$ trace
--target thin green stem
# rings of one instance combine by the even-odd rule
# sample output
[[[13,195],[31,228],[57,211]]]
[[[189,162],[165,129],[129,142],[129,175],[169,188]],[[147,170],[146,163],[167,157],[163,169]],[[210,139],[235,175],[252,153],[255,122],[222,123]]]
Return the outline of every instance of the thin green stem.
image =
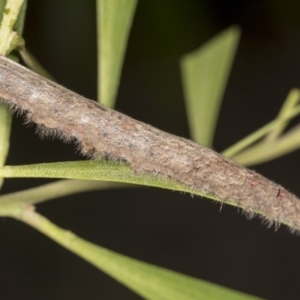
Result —
[[[26,66],[32,70],[36,73],[43,76],[44,77],[50,79],[51,81],[55,81],[55,80],[51,74],[42,66],[39,62],[28,50],[24,48],[25,49],[20,50],[19,53],[22,58],[22,59]]]
[[[18,37],[17,32],[13,30],[14,26],[16,22],[21,8],[24,1],[25,0],[7,0],[6,7],[5,5],[2,21],[0,27],[0,55],[7,56],[10,52],[12,50],[20,43],[20,37]]]
[[[271,131],[282,124],[283,124],[288,120],[300,114],[300,106],[296,106],[295,108],[288,113],[283,116],[272,121],[246,137],[232,146],[228,148],[222,152],[222,155],[229,158],[232,157],[250,145],[257,141]]]
[[[12,217],[16,219],[20,219],[23,213],[24,209],[26,209],[30,207],[32,210],[32,206],[20,203],[12,203],[14,204],[9,204],[1,205],[0,208],[0,216],[3,217]]]
[[[4,7],[2,19],[0,27],[0,55],[8,55],[10,51],[14,48],[15,43],[18,38],[17,33],[12,30],[18,18],[24,0],[7,0],[5,7]],[[9,149],[9,142],[11,127],[11,113],[6,105],[0,104],[0,168],[5,164],[6,159]],[[0,178],[0,190],[3,184],[3,178]],[[20,26],[23,25],[21,21]]]
[[[53,183],[47,184],[37,187],[18,192],[13,193],[1,196],[0,199],[0,207],[7,204],[19,203],[28,204],[35,204],[65,196],[89,191],[106,189],[113,188],[133,187],[131,186],[119,183],[104,182],[84,180],[60,180]]]
[[[284,116],[290,112],[295,107],[299,104],[300,98],[300,90],[295,88],[289,92],[289,93],[282,106],[277,118],[280,118]],[[265,140],[266,142],[270,142],[274,141],[279,138],[286,128],[288,124],[288,121],[287,121],[277,128],[273,130],[266,136]]]
[[[10,110],[9,109],[6,105],[0,104],[0,167],[3,167],[5,163],[8,154],[9,148],[9,141],[11,129],[11,123],[12,119]],[[4,180],[0,175],[0,189],[3,184]]]

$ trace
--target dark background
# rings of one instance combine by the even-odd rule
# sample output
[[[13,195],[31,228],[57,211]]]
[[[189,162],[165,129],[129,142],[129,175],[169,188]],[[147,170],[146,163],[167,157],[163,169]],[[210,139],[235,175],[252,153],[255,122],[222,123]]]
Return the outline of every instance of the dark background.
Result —
[[[211,37],[230,25],[238,24],[244,29],[223,103],[215,137],[214,148],[221,151],[274,118],[290,89],[299,86],[300,70],[300,1],[194,0],[140,0],[138,5],[130,38],[117,103],[116,109],[166,131],[189,138],[179,67],[180,57],[198,47]],[[299,299],[300,237],[289,233],[288,229],[281,227],[275,234],[273,229],[267,229],[259,219],[248,220],[234,208],[226,206],[219,212],[220,206],[206,199],[176,192],[146,188],[138,188],[83,194],[63,198],[38,205],[37,210],[61,227],[71,230],[85,239],[126,255],[167,268],[248,293],[269,299]],[[29,227],[12,219],[0,219],[0,281],[1,299],[139,299],[141,298],[106,275]],[[96,99],[96,50],[95,1],[50,0],[52,1],[29,0],[24,36],[28,48],[52,74],[59,83],[89,98]],[[73,145],[66,145],[59,141],[41,140],[34,133],[34,126],[22,126],[22,119],[14,117],[11,148],[7,164],[22,164],[83,159],[75,154]],[[299,172],[300,150],[264,165],[254,166],[256,171],[281,184],[294,193],[300,195]],[[3,193],[15,191],[49,182],[45,180],[20,179],[10,179],[5,182]]]

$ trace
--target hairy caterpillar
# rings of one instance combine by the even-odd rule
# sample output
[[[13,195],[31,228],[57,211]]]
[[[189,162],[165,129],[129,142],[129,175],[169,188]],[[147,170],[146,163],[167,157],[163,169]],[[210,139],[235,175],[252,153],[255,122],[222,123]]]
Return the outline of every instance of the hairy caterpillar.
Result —
[[[13,108],[26,113],[28,120],[37,124],[41,131],[50,134],[69,140],[76,140],[83,154],[96,159],[106,156],[110,159],[126,161],[135,173],[147,173],[170,178],[204,195],[211,195],[223,202],[227,201],[243,208],[250,217],[257,213],[264,215],[268,223],[277,225],[283,223],[289,226],[293,231],[300,230],[300,202],[297,197],[286,191],[281,187],[258,174],[225,158],[214,151],[188,140],[166,133],[83,97],[65,88],[42,77],[14,62],[4,57],[0,57],[0,97]]]

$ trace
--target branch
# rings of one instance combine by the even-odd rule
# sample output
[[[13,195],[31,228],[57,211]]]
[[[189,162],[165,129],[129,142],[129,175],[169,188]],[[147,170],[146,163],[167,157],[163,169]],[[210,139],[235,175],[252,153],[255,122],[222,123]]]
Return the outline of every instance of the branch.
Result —
[[[50,135],[77,142],[83,154],[96,159],[107,158],[114,161],[126,162],[135,174],[156,176],[158,178],[168,178],[186,187],[192,192],[240,207],[251,217],[257,213],[261,215],[271,224],[283,223],[290,226],[292,230],[300,230],[300,203],[299,199],[278,185],[207,148],[188,140],[164,132],[87,99],[67,89],[40,76],[4,57],[0,57],[0,97],[12,107],[26,113],[28,121],[32,121],[37,124],[40,132],[45,135]]]

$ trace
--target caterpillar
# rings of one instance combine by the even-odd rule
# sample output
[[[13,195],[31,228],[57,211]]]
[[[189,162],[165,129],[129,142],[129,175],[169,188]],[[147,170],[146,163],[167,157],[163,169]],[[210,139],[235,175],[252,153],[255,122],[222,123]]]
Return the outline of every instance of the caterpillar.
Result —
[[[80,149],[81,153],[93,159],[107,158],[111,160],[124,161],[131,167],[132,171],[138,174],[150,174],[171,179],[204,196],[209,195],[223,203],[228,202],[243,209],[249,217],[260,214],[269,225],[275,224],[276,228],[280,223],[286,224],[294,232],[300,229],[300,202],[298,198],[275,183],[252,171],[222,156],[214,151],[194,142],[162,131],[81,96],[53,82],[2,56],[0,56],[0,98],[11,107],[26,114],[27,121],[36,123],[40,132],[45,135],[52,135],[69,141],[74,140]]]

